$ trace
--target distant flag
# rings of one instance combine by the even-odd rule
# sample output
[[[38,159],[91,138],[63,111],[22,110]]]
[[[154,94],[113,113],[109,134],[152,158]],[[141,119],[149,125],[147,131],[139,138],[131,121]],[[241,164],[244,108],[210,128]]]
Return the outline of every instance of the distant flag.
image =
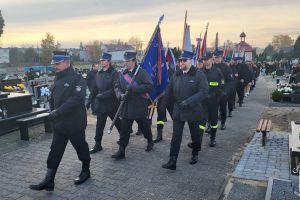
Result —
[[[187,23],[187,12],[186,10],[185,17],[184,28],[183,39],[182,50],[185,51],[193,52],[190,36],[190,27]]]
[[[196,50],[196,58],[197,60],[201,60],[202,59],[201,54],[201,46],[202,40],[201,35],[200,33],[200,38],[198,38],[196,39],[197,43]]]
[[[231,59],[235,58],[235,48],[233,48],[232,52]]]
[[[223,57],[225,60],[227,58],[228,54],[228,47],[224,46],[226,45],[224,44]]]
[[[207,46],[206,48],[207,44],[206,45],[207,41],[207,33],[209,22],[206,27],[206,29],[202,43],[202,47],[200,52],[200,56],[202,59],[205,55],[206,57],[206,50]]]
[[[166,56],[166,60],[169,64],[169,65],[174,71],[176,68],[176,61],[173,53],[171,49],[169,48],[167,48]]]
[[[240,46],[239,44],[237,51],[238,54],[237,57],[241,57],[241,51],[240,53],[241,49],[240,51]]]
[[[243,58],[244,63],[245,61],[245,48],[243,48],[242,52]]]
[[[215,52],[218,52],[219,50],[219,46],[218,48],[219,44],[218,32],[216,33],[215,46]]]
[[[163,47],[163,45],[159,26],[162,20],[163,20],[163,16],[161,16],[152,36],[149,42],[147,47],[146,52],[141,63],[141,65],[147,72],[150,75],[153,82],[153,89],[150,94],[150,97],[152,101],[153,101],[166,90],[168,83],[168,74],[166,64],[166,59]]]

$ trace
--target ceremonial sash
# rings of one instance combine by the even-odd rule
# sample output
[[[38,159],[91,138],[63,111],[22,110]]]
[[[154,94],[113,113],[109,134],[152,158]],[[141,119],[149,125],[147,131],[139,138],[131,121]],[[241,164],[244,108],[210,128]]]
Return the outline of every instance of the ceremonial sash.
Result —
[[[132,79],[131,75],[130,77],[128,73],[124,74],[122,75],[124,76],[122,76],[127,83],[127,84],[131,84],[132,80]],[[142,93],[141,96],[146,99],[148,99],[148,94],[146,93]],[[135,85],[139,85],[134,81],[132,84]]]

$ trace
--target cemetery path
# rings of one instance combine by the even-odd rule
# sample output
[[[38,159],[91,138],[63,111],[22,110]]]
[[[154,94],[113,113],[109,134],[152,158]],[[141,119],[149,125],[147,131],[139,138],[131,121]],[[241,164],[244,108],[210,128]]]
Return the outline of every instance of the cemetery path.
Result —
[[[222,193],[228,176],[233,172],[235,166],[238,161],[246,143],[252,138],[257,121],[269,102],[269,95],[273,87],[273,81],[265,77],[261,77],[258,81],[256,87],[250,96],[246,98],[243,107],[237,107],[233,113],[233,117],[227,119],[227,129],[223,131],[218,130],[217,137],[217,146],[213,148],[208,147],[209,135],[203,135],[203,148],[199,155],[199,162],[195,165],[189,165],[191,150],[186,146],[190,139],[190,134],[187,126],[185,126],[183,138],[176,171],[170,171],[160,167],[168,160],[172,128],[171,118],[165,125],[163,142],[156,144],[152,152],[145,152],[146,140],[141,136],[131,135],[130,142],[126,151],[126,159],[119,161],[114,161],[110,157],[117,149],[118,134],[114,128],[112,135],[105,134],[103,138],[103,151],[92,155],[91,168],[92,178],[80,186],[73,185],[73,179],[79,174],[81,166],[74,149],[69,143],[57,173],[54,192],[33,191],[28,188],[29,184],[36,183],[44,178],[46,167],[46,162],[51,142],[51,134],[39,134],[43,129],[42,125],[30,128],[30,138],[36,138],[27,142],[19,140],[19,132],[14,132],[0,137],[0,199],[122,199],[212,199],[218,199]],[[94,137],[96,118],[89,113],[86,137],[90,147],[94,145]],[[154,137],[156,137],[156,128],[153,124],[152,129]],[[109,120],[107,127],[111,124]]]

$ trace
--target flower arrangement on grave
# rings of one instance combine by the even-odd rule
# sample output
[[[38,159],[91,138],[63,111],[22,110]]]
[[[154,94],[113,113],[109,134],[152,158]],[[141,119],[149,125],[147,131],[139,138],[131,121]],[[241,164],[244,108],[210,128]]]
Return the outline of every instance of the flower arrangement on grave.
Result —
[[[48,87],[41,87],[40,89],[41,103],[41,107],[45,108],[49,108],[49,104],[48,99],[51,93]]]
[[[17,84],[17,87],[22,91],[24,91],[25,87],[25,85],[21,83],[22,84]]]
[[[50,96],[50,91],[48,87],[41,87],[40,92],[41,90],[41,96],[46,96],[46,97]]]
[[[3,87],[4,91],[10,92],[14,91],[14,88],[13,87],[9,85],[8,87],[8,85]]]
[[[25,85],[23,84],[18,84],[15,86],[7,85],[3,87],[3,90],[7,92],[11,92],[24,91],[25,89]]]
[[[276,89],[280,92],[285,93],[292,93],[293,89],[293,88],[289,86],[286,86],[284,87]]]

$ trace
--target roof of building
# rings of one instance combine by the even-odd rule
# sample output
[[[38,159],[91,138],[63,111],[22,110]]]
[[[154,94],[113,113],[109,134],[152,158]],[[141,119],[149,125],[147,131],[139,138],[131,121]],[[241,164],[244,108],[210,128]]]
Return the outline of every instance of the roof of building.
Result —
[[[125,43],[126,44],[107,44],[103,45],[106,47],[107,52],[123,51],[134,50],[136,49],[134,47],[130,45]]]
[[[240,37],[246,37],[246,35],[243,31],[240,35]]]
[[[238,49],[242,51],[243,50],[246,52],[250,51],[254,51],[253,50],[252,46],[245,42],[246,41],[242,41],[235,46],[235,50],[239,50]]]

